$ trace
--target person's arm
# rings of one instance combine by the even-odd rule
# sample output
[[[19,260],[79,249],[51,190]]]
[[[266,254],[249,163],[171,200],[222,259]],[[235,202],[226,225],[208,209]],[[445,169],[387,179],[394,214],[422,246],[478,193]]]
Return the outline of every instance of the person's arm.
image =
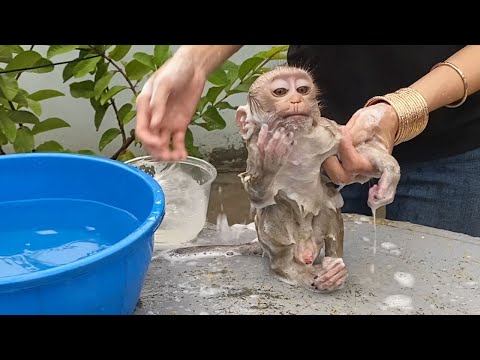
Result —
[[[182,45],[175,54],[174,57],[185,57],[194,61],[199,68],[203,70],[206,76],[215,70],[238,51],[243,45]]]
[[[323,167],[332,181],[339,183],[349,183],[357,174],[366,175],[372,171],[372,165],[364,159],[355,151],[354,146],[373,139],[381,142],[391,152],[394,146],[402,142],[408,141],[419,135],[428,125],[429,113],[445,106],[453,107],[462,105],[466,95],[472,95],[480,90],[480,45],[468,45],[443,61],[453,64],[453,67],[447,65],[433,64],[437,66],[411,85],[394,93],[375,97],[369,100],[365,107],[355,113],[345,127],[344,131],[348,131],[348,136],[344,136],[339,151],[339,155],[342,160],[341,164],[336,157],[331,157],[324,162]],[[386,111],[380,111],[372,109],[383,104],[388,104]],[[377,126],[372,126],[372,116],[379,116],[376,122]]]
[[[206,83],[208,75],[221,65],[230,57],[242,47],[239,45],[182,45],[173,56],[149,78],[137,99],[137,111],[136,134],[149,153],[154,157],[163,160],[178,160],[183,159],[188,155],[185,146],[185,138],[187,130]]]
[[[427,104],[429,112],[433,111],[444,106],[458,102],[464,97],[464,83],[458,72],[449,66],[443,65],[435,68],[413,84],[410,87],[418,91],[423,97]],[[444,61],[446,61],[453,64],[462,72],[468,85],[467,95],[470,95],[480,90],[480,45],[468,45]]]

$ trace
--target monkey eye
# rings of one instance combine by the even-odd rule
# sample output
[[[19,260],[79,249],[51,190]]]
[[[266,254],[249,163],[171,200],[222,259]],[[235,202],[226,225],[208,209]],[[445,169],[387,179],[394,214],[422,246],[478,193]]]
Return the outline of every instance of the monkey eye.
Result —
[[[283,88],[278,88],[274,90],[273,93],[276,96],[283,96],[288,92],[287,89]]]
[[[304,95],[308,93],[310,89],[308,88],[310,87],[305,86],[301,86],[297,88],[297,92],[300,94]]]

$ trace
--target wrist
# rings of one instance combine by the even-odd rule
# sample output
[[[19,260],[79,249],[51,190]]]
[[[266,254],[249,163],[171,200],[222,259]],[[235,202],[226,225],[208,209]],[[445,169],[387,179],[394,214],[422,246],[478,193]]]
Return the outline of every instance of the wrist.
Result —
[[[411,88],[402,88],[395,92],[387,94],[384,96],[376,96],[367,101],[365,107],[381,102],[388,103],[393,110],[395,111],[397,119],[397,127],[394,138],[394,146],[406,141],[408,141],[417,136],[426,128],[429,117],[428,105],[422,95],[417,91]]]
[[[216,70],[221,65],[230,57],[241,48],[241,45],[182,45],[174,55],[190,60],[194,66],[196,71],[202,74],[207,78],[209,74]]]

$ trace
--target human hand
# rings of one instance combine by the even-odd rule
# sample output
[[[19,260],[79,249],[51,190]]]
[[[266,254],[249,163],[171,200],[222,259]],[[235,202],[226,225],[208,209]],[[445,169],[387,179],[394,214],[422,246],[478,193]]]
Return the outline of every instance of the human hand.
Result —
[[[339,147],[338,156],[331,156],[324,162],[322,166],[331,180],[335,183],[340,184],[349,184],[355,181],[356,176],[371,176],[376,170],[373,164],[359,153],[355,148],[359,144],[370,142],[375,142],[377,146],[383,147],[391,154],[393,149],[395,137],[398,127],[398,117],[392,106],[386,103],[379,103],[360,109],[355,113],[346,125],[341,128],[342,134],[342,138]]]
[[[187,130],[195,111],[206,83],[207,74],[191,57],[180,54],[176,54],[170,59],[149,78],[137,100],[137,114],[136,135],[153,158],[167,161],[184,159],[188,155],[185,145],[185,137]],[[169,147],[172,141],[172,148]]]

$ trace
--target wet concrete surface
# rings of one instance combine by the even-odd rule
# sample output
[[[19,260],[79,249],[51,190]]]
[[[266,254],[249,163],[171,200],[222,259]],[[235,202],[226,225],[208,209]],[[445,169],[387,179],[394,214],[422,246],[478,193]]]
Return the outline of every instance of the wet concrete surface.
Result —
[[[373,223],[370,217],[346,214],[345,219],[345,262],[350,274],[345,288],[329,294],[319,294],[281,282],[269,272],[267,257],[253,256],[218,256],[214,258],[198,258],[176,262],[164,258],[161,251],[157,251],[151,264],[135,314],[140,315],[167,314],[380,314],[480,314],[479,280],[480,276],[480,239],[450,232],[411,224],[377,219],[376,253],[373,252],[375,240]],[[256,237],[255,232],[240,226],[236,226],[237,231],[227,240],[221,237],[213,224],[208,224],[196,240],[195,245],[248,242]]]

